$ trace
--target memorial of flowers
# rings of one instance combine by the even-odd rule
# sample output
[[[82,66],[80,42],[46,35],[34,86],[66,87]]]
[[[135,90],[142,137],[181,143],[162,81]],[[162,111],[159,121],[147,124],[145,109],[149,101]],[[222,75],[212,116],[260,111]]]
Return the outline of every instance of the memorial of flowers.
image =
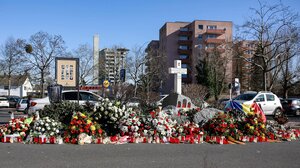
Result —
[[[300,130],[288,128],[275,121],[267,121],[264,115],[255,103],[246,111],[234,109],[234,108],[223,111],[208,108],[200,109],[179,110],[155,108],[142,111],[140,110],[129,108],[117,101],[113,101],[108,99],[101,99],[98,107],[88,106],[80,106],[75,103],[65,102],[54,104],[47,106],[36,114],[27,117],[11,119],[8,124],[0,126],[0,139],[2,143],[44,144],[114,144],[137,143],[151,143],[174,144],[184,143],[191,144],[209,143],[214,144],[238,144],[257,143],[278,142],[296,140],[300,137]]]

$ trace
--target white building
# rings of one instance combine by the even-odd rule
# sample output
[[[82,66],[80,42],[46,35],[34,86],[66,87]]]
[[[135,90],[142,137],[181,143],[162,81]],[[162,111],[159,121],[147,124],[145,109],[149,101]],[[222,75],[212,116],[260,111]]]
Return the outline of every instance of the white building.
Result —
[[[33,87],[29,80],[28,76],[24,75],[12,75],[11,78],[10,95],[13,96],[18,96],[23,97],[28,96],[27,92],[31,92],[33,91]],[[1,75],[0,78],[0,95],[8,95],[9,93],[9,83],[8,76],[6,75]]]

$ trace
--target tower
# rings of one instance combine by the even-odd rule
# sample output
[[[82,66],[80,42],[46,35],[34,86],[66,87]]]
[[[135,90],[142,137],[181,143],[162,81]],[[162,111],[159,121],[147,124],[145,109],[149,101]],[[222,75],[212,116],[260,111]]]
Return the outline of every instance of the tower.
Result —
[[[93,83],[94,85],[98,85],[99,83],[99,35],[97,34],[95,34],[93,38],[93,61],[94,65],[93,72]]]

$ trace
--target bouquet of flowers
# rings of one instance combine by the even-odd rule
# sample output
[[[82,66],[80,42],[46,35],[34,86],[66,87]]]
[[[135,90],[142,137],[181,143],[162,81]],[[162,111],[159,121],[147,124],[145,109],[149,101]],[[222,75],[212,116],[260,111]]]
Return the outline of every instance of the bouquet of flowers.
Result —
[[[0,137],[2,137],[2,138],[6,135],[10,135],[14,134],[16,135],[20,135],[22,139],[29,133],[30,128],[30,124],[32,120],[32,118],[17,118],[9,121],[9,123],[5,125],[0,128]]]
[[[119,122],[120,122],[119,126],[120,132],[122,136],[126,135],[135,137],[144,136],[143,132],[144,128],[144,124],[141,122],[140,118],[135,111],[134,111],[130,108],[124,112],[124,116],[121,118]]]
[[[74,143],[78,143],[78,136],[83,133],[89,136],[91,136],[95,138],[100,137],[102,136],[103,132],[101,128],[100,129],[100,125],[95,122],[93,122],[93,119],[80,112],[78,112],[74,114],[70,123],[65,132],[64,138],[65,136],[65,142],[68,143],[70,142],[76,144]]]
[[[167,138],[173,136],[176,131],[175,127],[177,124],[176,120],[171,119],[171,118],[168,114],[163,111],[157,111],[159,112],[151,111],[149,116],[147,116],[145,129],[147,129],[143,131],[148,134],[148,136],[156,137],[160,137],[161,138],[165,137]]]
[[[120,123],[120,119],[125,115],[125,108],[124,104],[123,107],[119,101],[110,101],[107,97],[106,99],[102,99],[99,104],[100,105],[96,110],[93,115],[93,117],[104,129],[108,135],[115,135],[120,132],[118,127]]]
[[[49,137],[52,136],[56,136],[60,135],[60,132],[62,128],[62,124],[60,122],[56,121],[55,120],[48,117],[44,117],[34,122],[34,125],[32,131],[31,129],[31,134],[34,136],[44,135]]]
[[[238,127],[236,118],[235,118],[230,114],[232,113],[217,113],[215,117],[209,120],[208,122],[204,124],[203,128],[207,134],[207,135],[212,136],[231,136],[235,137],[240,135],[242,133],[236,128]]]

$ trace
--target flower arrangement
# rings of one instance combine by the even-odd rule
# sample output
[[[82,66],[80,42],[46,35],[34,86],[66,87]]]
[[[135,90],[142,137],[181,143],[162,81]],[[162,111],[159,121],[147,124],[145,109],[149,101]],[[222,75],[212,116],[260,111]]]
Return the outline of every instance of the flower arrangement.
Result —
[[[83,133],[84,133],[95,138],[100,137],[103,135],[103,132],[100,126],[100,125],[95,122],[92,121],[94,120],[83,113],[79,112],[78,112],[73,115],[73,116],[70,123],[67,128],[64,135],[66,144],[67,143],[78,143],[78,136]]]
[[[137,115],[136,111],[134,111],[130,108],[124,112],[124,116],[120,119],[119,124],[120,133],[123,137],[124,135],[136,137],[144,136],[144,125],[141,121],[139,116]]]
[[[119,128],[120,120],[125,114],[126,107],[123,104],[123,107],[119,101],[110,101],[107,97],[106,99],[102,99],[99,103],[100,106],[97,108],[93,115],[93,117],[101,126],[106,132],[109,135],[116,135],[118,132],[119,134]]]
[[[32,120],[32,118],[17,118],[9,121],[9,123],[1,127],[0,128],[0,137],[2,138],[6,135],[11,135],[13,134],[21,136],[21,137],[23,140],[25,136],[28,135],[30,128],[30,124]]]
[[[48,117],[44,117],[34,122],[34,125],[31,131],[32,136],[37,137],[35,136],[44,135],[49,137],[52,136],[56,136],[60,135],[62,127],[62,124],[59,122],[55,120]]]

